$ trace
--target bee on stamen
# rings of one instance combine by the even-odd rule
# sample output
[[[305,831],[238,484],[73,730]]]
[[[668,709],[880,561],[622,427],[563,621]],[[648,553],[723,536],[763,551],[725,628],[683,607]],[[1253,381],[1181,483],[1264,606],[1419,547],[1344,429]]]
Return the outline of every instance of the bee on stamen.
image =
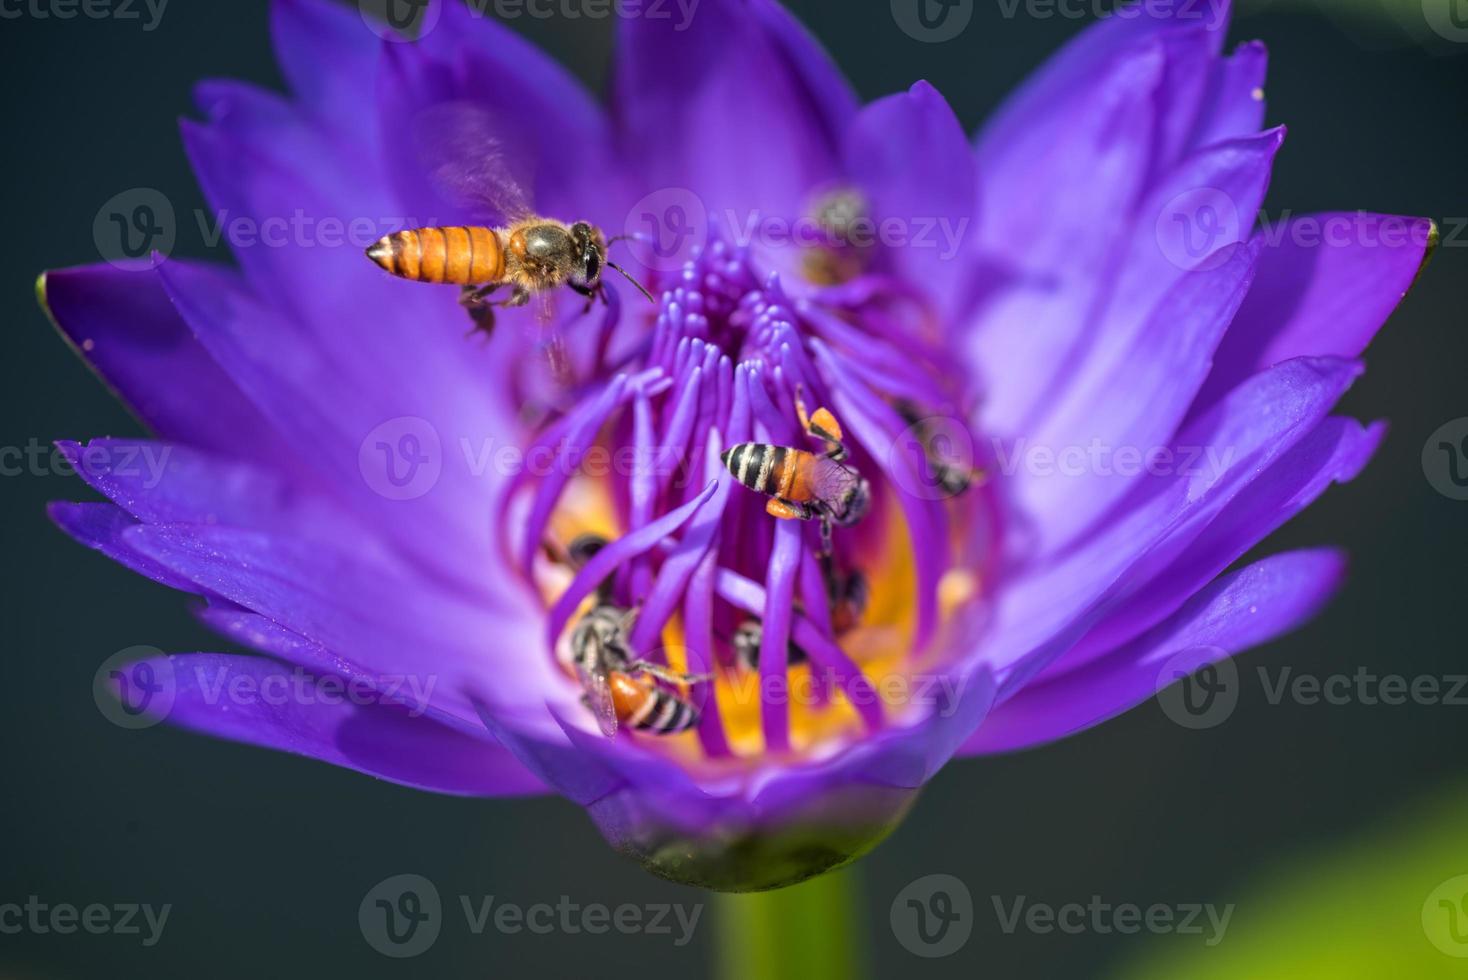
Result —
[[[840,637],[856,627],[865,611],[869,596],[869,590],[865,574],[855,569],[844,575],[836,570],[830,557],[822,558],[822,570],[829,602],[832,627],[836,636]],[[742,621],[728,641],[738,664],[747,671],[758,670],[762,635],[762,625],[759,619],[751,616]],[[788,646],[787,665],[793,667],[808,661],[807,652],[792,640]]]
[[[870,485],[857,471],[843,463],[847,455],[842,439],[842,431],[834,416],[825,407],[808,416],[802,397],[797,392],[796,405],[802,428],[825,447],[820,454],[796,448],[746,442],[727,449],[720,458],[739,484],[771,498],[766,505],[766,512],[779,519],[820,520],[823,555],[831,552],[831,525],[852,526],[863,517],[870,504]]]
[[[682,693],[672,690],[709,678],[679,673],[636,656],[627,642],[627,634],[638,612],[611,604],[609,579],[598,587],[597,604],[578,620],[557,651],[558,660],[577,677],[583,691],[583,701],[593,713],[603,734],[612,738],[621,726],[659,736],[683,732],[696,726],[701,715]],[[577,537],[564,550],[548,548],[559,558],[579,569],[607,544],[606,539],[590,534]]]
[[[954,451],[949,434],[943,431],[943,426],[935,425],[935,419],[925,415],[912,402],[903,400],[897,403],[894,407],[920,445],[932,480],[947,496],[958,496],[974,486],[983,484],[989,475],[981,469],[964,463]]]

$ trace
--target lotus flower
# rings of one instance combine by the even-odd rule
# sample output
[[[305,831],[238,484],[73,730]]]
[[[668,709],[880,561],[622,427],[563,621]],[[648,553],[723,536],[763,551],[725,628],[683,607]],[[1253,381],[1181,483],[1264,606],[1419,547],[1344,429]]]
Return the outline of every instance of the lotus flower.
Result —
[[[864,106],[803,28],[771,0],[703,0],[692,20],[622,19],[608,108],[515,34],[455,3],[430,10],[432,28],[414,43],[380,39],[352,12],[319,0],[276,0],[272,26],[289,98],[234,82],[205,82],[182,137],[210,205],[231,220],[309,217],[372,233],[330,248],[304,232],[235,243],[236,267],[170,259],[52,271],[41,298],[61,330],[165,445],[168,466],[155,478],[127,464],[135,439],[61,445],[105,502],[54,504],[53,519],[79,542],[156,581],[198,597],[204,622],[259,654],[185,653],[143,661],[151,712],[187,729],[305,755],[421,789],[481,797],[558,792],[586,808],[608,841],[659,875],[726,890],[776,887],[848,862],[877,844],[951,758],[1020,750],[1080,732],[1149,699],[1180,655],[1192,670],[1290,631],[1322,607],[1343,577],[1335,550],[1292,551],[1233,568],[1264,536],[1368,461],[1384,430],[1330,413],[1362,367],[1357,358],[1417,275],[1435,232],[1430,222],[1347,212],[1254,229],[1283,129],[1262,129],[1265,50],[1255,43],[1221,54],[1226,17],[1191,18],[1181,4],[1146,3],[1092,26],[1021,87],[971,142],[941,95],[926,83]],[[488,344],[469,340],[454,290],[384,276],[359,250],[392,226],[473,221],[443,189],[423,124],[442,106],[466,107],[489,129],[476,164],[512,174],[538,214],[643,236],[609,252],[658,297],[655,306],[616,281],[591,310],[564,288],[500,317]],[[650,687],[699,711],[692,731],[603,735],[563,654],[567,636],[598,598],[628,612],[626,641],[636,657],[689,678]],[[779,519],[721,458],[742,442],[824,452],[801,426],[797,400],[841,429],[846,471],[868,482],[871,505],[825,545],[819,520]],[[563,560],[568,543],[591,531],[607,544],[580,564]],[[1337,234],[1298,234],[1312,220]]]

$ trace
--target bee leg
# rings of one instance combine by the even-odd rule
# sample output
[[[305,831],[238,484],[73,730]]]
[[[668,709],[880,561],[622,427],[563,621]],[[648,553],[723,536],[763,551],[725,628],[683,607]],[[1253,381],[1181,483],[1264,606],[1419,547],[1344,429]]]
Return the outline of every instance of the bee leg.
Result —
[[[459,296],[459,304],[465,308],[474,324],[468,332],[468,337],[480,332],[487,338],[492,334],[495,320],[492,303],[488,301],[489,295],[499,288],[501,284],[495,283],[482,286],[467,285],[462,287]]]
[[[843,434],[840,426],[832,413],[824,407],[818,407],[814,414],[808,414],[803,397],[803,386],[797,385],[795,399],[797,412],[801,426],[810,435],[823,443],[825,447],[825,455],[834,461],[840,462],[845,459],[847,454],[842,442]]]
[[[646,660],[638,659],[629,662],[627,669],[628,673],[645,673],[672,685],[685,685],[713,680],[714,674],[706,674],[696,675],[678,672]]]
[[[821,548],[820,555],[827,556],[831,555],[833,550],[832,539],[832,522],[829,515],[823,513],[820,518]]]
[[[774,496],[767,501],[766,508],[767,513],[779,519],[792,520],[809,520],[814,514],[809,505],[785,500]]]
[[[566,283],[574,292],[585,297],[586,301],[582,311],[583,316],[590,312],[600,291],[598,288],[589,287],[573,282]]]

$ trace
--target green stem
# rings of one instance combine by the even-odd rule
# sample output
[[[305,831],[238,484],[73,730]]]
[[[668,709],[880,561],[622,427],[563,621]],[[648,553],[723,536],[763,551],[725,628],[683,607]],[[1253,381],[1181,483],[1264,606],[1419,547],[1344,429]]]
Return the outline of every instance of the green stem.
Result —
[[[718,980],[744,980],[753,976],[768,980],[855,980],[867,974],[861,928],[856,920],[861,913],[859,876],[853,867],[820,876],[790,888],[764,892],[716,895],[714,906],[717,930]]]

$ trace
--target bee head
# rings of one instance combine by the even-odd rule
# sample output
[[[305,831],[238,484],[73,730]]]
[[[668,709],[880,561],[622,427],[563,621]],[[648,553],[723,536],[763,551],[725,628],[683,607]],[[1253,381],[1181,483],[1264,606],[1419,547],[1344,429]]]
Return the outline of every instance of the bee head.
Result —
[[[599,235],[589,223],[582,221],[572,224],[570,229],[576,256],[576,267],[574,278],[579,285],[594,287],[598,284],[604,263],[604,248]]]
[[[854,525],[864,516],[869,508],[871,500],[870,485],[866,479],[860,478],[847,490],[842,495],[836,508],[833,509],[832,518],[836,524],[843,526]]]

